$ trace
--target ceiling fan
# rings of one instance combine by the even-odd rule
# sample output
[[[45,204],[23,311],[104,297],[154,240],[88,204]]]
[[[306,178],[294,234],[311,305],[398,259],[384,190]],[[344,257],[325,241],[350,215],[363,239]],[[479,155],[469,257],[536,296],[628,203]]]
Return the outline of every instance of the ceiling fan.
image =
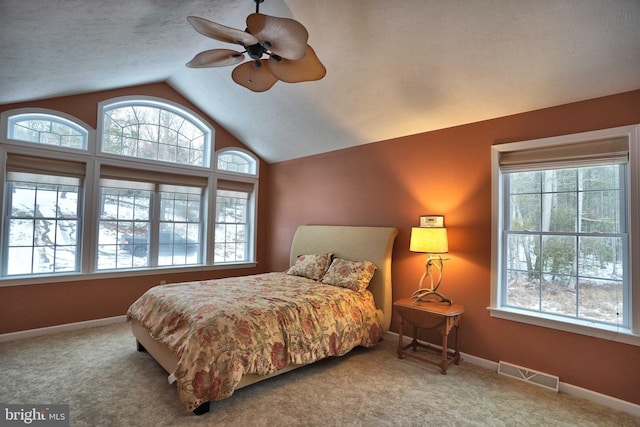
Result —
[[[232,79],[238,84],[254,92],[262,92],[268,90],[279,80],[290,83],[319,80],[325,76],[326,69],[308,43],[308,32],[303,25],[292,19],[269,16],[259,13],[259,5],[265,0],[253,0],[256,4],[256,12],[247,17],[244,31],[219,24],[200,17],[190,16],[186,18],[196,31],[208,37],[225,42],[239,44],[245,48],[242,52],[229,49],[213,49],[198,53],[186,66],[192,68],[221,67],[243,63],[245,52],[251,60],[238,65],[232,72]]]

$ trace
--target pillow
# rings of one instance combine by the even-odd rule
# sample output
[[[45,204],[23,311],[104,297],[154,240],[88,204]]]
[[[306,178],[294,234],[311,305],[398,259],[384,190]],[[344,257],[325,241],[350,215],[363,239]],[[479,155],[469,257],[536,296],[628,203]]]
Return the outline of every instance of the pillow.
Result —
[[[292,266],[285,272],[290,275],[294,275],[308,278],[316,281],[321,279],[327,270],[331,262],[332,254],[330,253],[324,253],[320,254],[316,254],[302,255],[298,256],[293,266]]]
[[[343,287],[362,293],[368,286],[378,266],[368,261],[351,261],[339,258],[335,258],[331,264],[328,270],[322,278],[321,283]]]

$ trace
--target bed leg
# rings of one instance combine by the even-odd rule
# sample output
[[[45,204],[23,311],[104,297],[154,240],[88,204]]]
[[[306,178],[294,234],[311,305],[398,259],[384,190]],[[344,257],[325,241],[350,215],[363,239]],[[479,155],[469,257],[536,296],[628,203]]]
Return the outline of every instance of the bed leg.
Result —
[[[194,414],[198,416],[202,415],[208,412],[209,412],[210,406],[210,402],[205,402],[199,406],[194,410],[193,411]]]
[[[136,347],[138,352],[145,352],[147,351],[143,345],[137,340],[136,341]]]

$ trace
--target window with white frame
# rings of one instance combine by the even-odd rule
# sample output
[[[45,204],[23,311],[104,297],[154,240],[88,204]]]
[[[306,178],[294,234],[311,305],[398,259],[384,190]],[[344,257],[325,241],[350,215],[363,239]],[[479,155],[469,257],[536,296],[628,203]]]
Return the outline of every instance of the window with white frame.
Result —
[[[234,172],[252,175],[256,175],[257,167],[257,162],[250,154],[234,149],[228,149],[224,150],[219,150],[217,157],[217,168],[219,171]]]
[[[30,110],[21,109],[2,115],[2,132],[0,153],[3,163],[0,168],[7,172],[0,177],[0,192],[3,196],[0,246],[0,277],[41,276],[56,274],[66,274],[80,271],[82,256],[83,216],[86,151],[88,147],[90,131],[84,124],[52,110],[38,109]],[[52,150],[54,155],[46,156]]]
[[[215,238],[214,255],[214,261],[223,263],[230,262],[247,261],[249,258],[249,207],[250,191],[244,190],[230,190],[219,186],[217,191],[216,200]]]
[[[203,246],[202,241],[202,233],[204,229],[201,211],[203,203],[202,188],[172,185],[160,185],[159,224],[159,246],[158,265],[166,265],[195,264],[200,263],[201,250]]]
[[[221,157],[213,161],[212,128],[194,114],[178,105],[155,98],[126,98],[103,101],[99,106],[98,132],[65,114],[43,109],[23,109],[7,111],[0,115],[0,157],[7,172],[0,177],[0,198],[3,202],[0,232],[0,279],[21,279],[54,276],[58,274],[80,274],[164,267],[179,268],[220,263],[245,263],[254,261],[256,196],[258,178],[256,157],[241,149],[220,150]]]
[[[207,126],[200,120],[183,109],[168,103],[154,100],[125,100],[110,102],[102,107],[102,152],[112,154],[173,163],[204,167],[209,167],[210,147],[210,132]]]
[[[80,125],[66,118],[45,112],[26,112],[15,114],[8,118],[7,135],[8,139],[69,148],[76,149],[86,150],[88,141],[88,131]]]
[[[257,160],[251,155],[238,149],[224,149],[217,153],[217,169],[221,177],[217,183],[214,240],[214,262],[224,263],[241,262],[246,262],[253,259],[253,244],[255,232],[255,202],[257,183]]]
[[[81,198],[81,180],[75,177],[50,175],[35,173],[8,171],[6,184],[7,192],[5,207],[8,213],[6,221],[6,260],[3,264],[3,276],[59,273],[78,271],[79,267],[81,218],[80,214]]]
[[[492,291],[491,312],[495,316],[583,333],[592,334],[594,329],[638,334],[638,301],[631,297],[637,290],[637,279],[631,274],[634,267],[630,253],[634,244],[631,229],[638,226],[637,202],[632,195],[638,193],[638,165],[629,156],[638,150],[637,127],[628,127],[541,140],[497,145],[493,146],[493,179],[494,205]]]
[[[202,256],[202,232],[204,228],[201,211],[202,207],[203,189],[206,185],[205,180],[199,185],[179,185],[150,181],[155,176],[153,172],[142,173],[115,168],[105,167],[103,176],[100,180],[100,217],[99,221],[97,269],[123,269],[159,266],[174,266],[200,264]],[[178,181],[177,177],[163,177],[169,181]]]

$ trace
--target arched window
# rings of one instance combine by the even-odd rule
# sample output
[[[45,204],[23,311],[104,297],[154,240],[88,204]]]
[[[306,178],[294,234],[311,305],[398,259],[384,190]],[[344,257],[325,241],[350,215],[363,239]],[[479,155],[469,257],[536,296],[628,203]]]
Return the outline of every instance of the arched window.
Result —
[[[216,166],[219,171],[257,175],[257,160],[250,154],[240,150],[241,149],[223,149],[218,152]]]
[[[7,139],[63,147],[82,150],[87,150],[89,132],[84,127],[54,111],[42,110],[42,112],[36,112],[32,111],[23,113],[17,113],[9,115],[7,119]]]
[[[209,167],[212,144],[213,129],[194,114],[181,107],[154,99],[134,99],[129,98],[109,101],[101,106],[101,151],[104,153],[200,167]]]

